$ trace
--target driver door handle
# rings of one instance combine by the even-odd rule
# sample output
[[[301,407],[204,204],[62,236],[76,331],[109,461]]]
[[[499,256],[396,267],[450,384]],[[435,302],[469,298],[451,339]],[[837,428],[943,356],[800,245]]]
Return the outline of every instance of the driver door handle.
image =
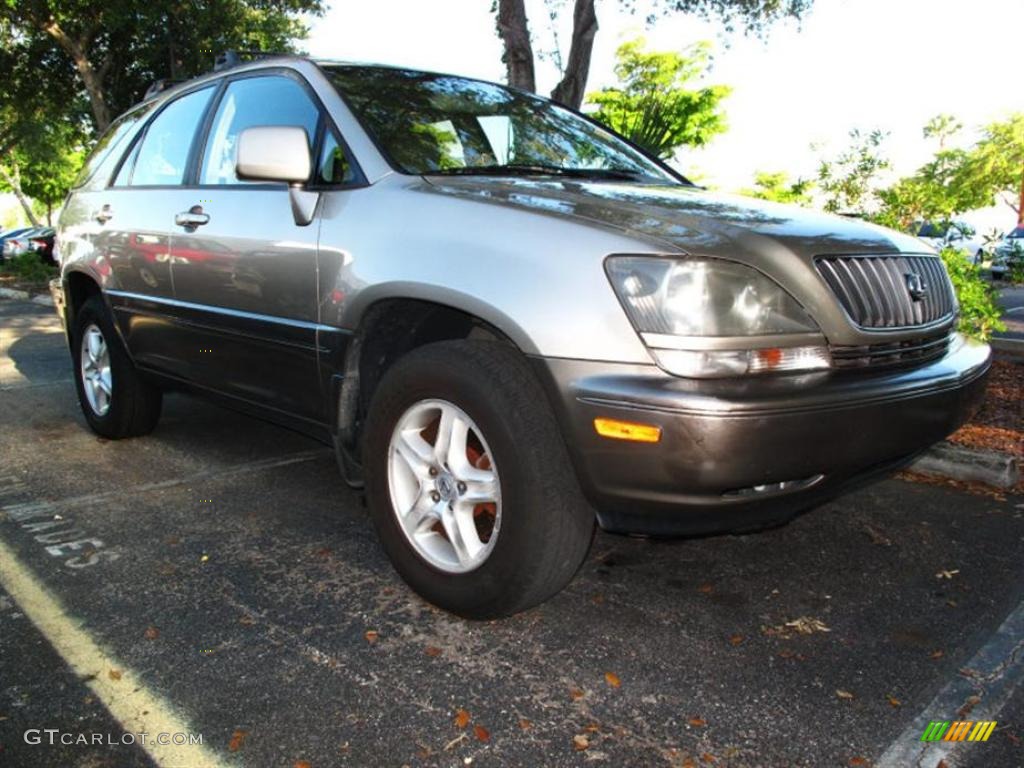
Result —
[[[203,212],[201,206],[194,206],[189,211],[178,213],[175,217],[175,221],[176,225],[188,228],[195,228],[208,223],[210,219],[209,215]]]

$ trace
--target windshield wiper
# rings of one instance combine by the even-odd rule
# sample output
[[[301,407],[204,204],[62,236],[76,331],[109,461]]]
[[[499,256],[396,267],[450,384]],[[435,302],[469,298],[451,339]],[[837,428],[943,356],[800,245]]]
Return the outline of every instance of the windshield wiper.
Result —
[[[486,175],[497,176],[554,175],[577,178],[611,179],[633,181],[650,178],[641,172],[617,168],[569,168],[560,166],[541,164],[510,164],[498,165],[488,165],[468,166],[431,171],[424,175]]]

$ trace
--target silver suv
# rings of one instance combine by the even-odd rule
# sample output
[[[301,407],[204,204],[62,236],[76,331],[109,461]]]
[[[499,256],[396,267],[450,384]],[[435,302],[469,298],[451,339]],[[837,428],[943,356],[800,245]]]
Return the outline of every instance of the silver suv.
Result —
[[[81,405],[90,428],[109,439],[141,435],[155,429],[164,389],[202,393],[334,444],[347,482],[365,490],[379,538],[397,570],[424,598],[466,617],[504,616],[545,600],[569,582],[588,552],[596,522],[607,531],[662,535],[748,530],[780,523],[857,483],[893,470],[964,421],[981,397],[991,352],[957,335],[957,304],[942,264],[919,240],[849,219],[706,192],[588,118],[537,96],[487,82],[411,70],[280,57],[233,65],[150,97],[119,119],[100,141],[62,212],[57,246],[63,273],[52,289],[66,326]]]

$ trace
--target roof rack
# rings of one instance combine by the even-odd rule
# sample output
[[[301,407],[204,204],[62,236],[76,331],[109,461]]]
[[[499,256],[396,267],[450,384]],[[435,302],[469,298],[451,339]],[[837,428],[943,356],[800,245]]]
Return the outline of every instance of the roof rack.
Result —
[[[186,81],[179,79],[172,79],[167,78],[154,81],[147,90],[143,98],[144,101],[176,85]]]
[[[284,56],[291,56],[296,55],[290,52],[267,51],[253,50],[227,50],[220,53],[215,57],[214,64],[214,72],[218,72],[223,70],[232,68],[248,61],[269,58]]]

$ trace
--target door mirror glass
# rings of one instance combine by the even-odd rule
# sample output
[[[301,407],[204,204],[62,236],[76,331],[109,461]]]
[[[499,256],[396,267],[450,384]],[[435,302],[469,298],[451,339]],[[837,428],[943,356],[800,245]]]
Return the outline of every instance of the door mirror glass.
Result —
[[[245,129],[239,136],[235,171],[238,179],[249,181],[282,182],[293,184],[302,184],[309,180],[311,169],[311,161],[308,137],[305,129],[298,126],[263,126]]]

